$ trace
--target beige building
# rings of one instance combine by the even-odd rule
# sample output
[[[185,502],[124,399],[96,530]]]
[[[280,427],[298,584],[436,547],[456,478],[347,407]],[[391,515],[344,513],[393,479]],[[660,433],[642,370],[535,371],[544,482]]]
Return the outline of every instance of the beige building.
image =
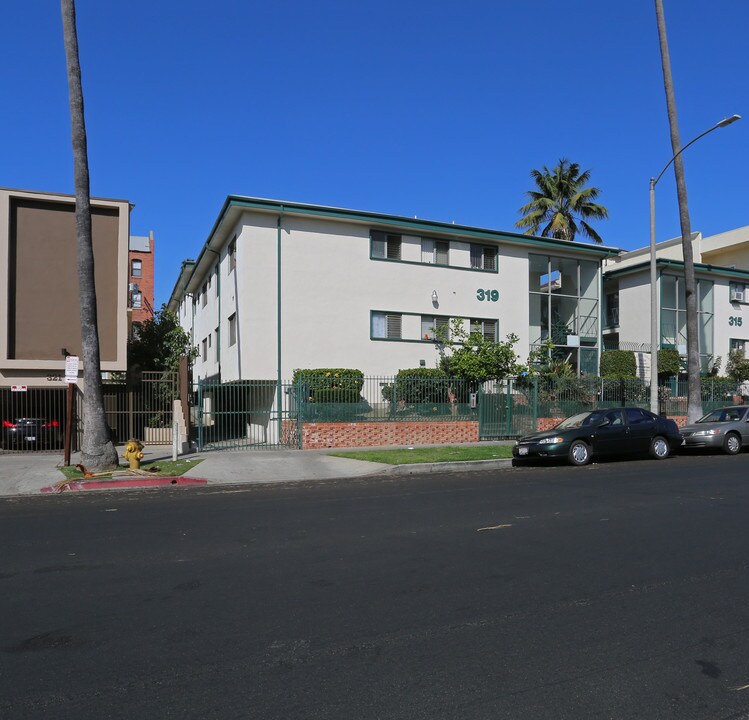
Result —
[[[481,332],[485,337],[503,339],[511,332],[520,338],[515,350],[524,362],[530,351],[551,337],[559,355],[580,372],[597,373],[600,350],[600,296],[602,259],[618,252],[613,248],[377,213],[230,195],[226,201],[197,260],[184,262],[169,302],[200,351],[194,366],[195,379],[219,377],[224,381],[239,380],[290,379],[296,368],[336,367],[357,368],[370,377],[391,376],[404,368],[435,367],[439,358],[434,331],[458,319],[466,330]]]
[[[0,268],[8,281],[0,295],[0,386],[19,385],[61,387],[65,380],[65,353],[81,356],[81,340],[74,196],[9,189],[0,189]],[[126,371],[128,250],[130,205],[127,201],[95,198],[91,201],[101,363],[102,371]]]
[[[707,237],[694,232],[692,240],[696,276],[698,285],[699,341],[702,372],[709,372],[719,363],[718,372],[724,372],[728,355],[732,350],[749,351],[749,226]],[[607,258],[604,264],[604,308],[603,347],[650,351],[650,248],[646,247]],[[683,356],[686,352],[686,301],[683,276],[683,258],[681,237],[658,243],[656,247],[657,269],[657,313],[660,347],[676,347]]]

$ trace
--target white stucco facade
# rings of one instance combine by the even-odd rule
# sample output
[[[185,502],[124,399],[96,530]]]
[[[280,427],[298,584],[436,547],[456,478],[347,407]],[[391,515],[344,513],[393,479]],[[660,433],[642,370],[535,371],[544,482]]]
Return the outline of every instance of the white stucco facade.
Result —
[[[220,376],[221,380],[291,378],[296,368],[340,367],[361,369],[367,377],[393,376],[399,369],[437,366],[438,349],[429,332],[437,320],[460,318],[466,326],[503,339],[511,332],[520,338],[515,349],[523,361],[531,348],[549,333],[530,322],[531,302],[551,318],[564,314],[562,343],[570,342],[568,356],[577,367],[579,357],[597,366],[600,343],[601,258],[614,254],[616,249],[365,212],[230,196],[196,262],[185,262],[169,303],[200,352],[192,370],[196,378]]]

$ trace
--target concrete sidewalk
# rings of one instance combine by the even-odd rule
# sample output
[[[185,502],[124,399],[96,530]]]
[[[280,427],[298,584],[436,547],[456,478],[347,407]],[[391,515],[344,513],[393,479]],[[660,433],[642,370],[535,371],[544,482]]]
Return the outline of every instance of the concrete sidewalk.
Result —
[[[195,466],[184,473],[184,477],[205,479],[209,485],[234,484],[261,484],[316,480],[328,480],[390,474],[399,475],[438,471],[447,472],[459,470],[501,468],[511,466],[511,460],[501,460],[403,465],[390,465],[330,456],[325,450],[270,450],[246,450],[212,451],[181,456],[180,459],[196,460]],[[40,494],[43,490],[65,479],[59,468],[64,463],[62,454],[29,453],[25,454],[0,454],[0,496]],[[143,463],[172,460],[172,446],[145,446]],[[74,454],[71,459],[72,465],[80,461],[79,454]],[[121,445],[116,448],[121,459],[125,447]]]

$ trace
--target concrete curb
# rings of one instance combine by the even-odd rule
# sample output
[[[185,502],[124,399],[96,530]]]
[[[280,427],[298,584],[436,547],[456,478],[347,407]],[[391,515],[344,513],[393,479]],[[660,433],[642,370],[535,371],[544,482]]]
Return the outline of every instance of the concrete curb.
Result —
[[[379,474],[396,475],[406,475],[439,472],[470,471],[475,471],[497,469],[507,469],[512,467],[512,459],[500,459],[496,460],[456,461],[447,462],[419,463],[395,465],[381,471]]]

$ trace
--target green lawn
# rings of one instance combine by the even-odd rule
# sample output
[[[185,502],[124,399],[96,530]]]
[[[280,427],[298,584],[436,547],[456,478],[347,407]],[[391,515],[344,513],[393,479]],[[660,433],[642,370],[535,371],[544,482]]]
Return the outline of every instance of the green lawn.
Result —
[[[188,470],[194,467],[202,461],[202,459],[178,459],[177,461],[167,460],[152,462],[147,462],[141,465],[141,470],[150,471],[159,468],[151,474],[158,477],[178,477],[184,474]],[[83,474],[74,466],[65,466],[59,468],[66,478],[71,479],[83,479]],[[129,469],[129,465],[120,465],[118,472]]]
[[[480,446],[445,446],[426,448],[378,450],[344,451],[327,453],[334,456],[390,464],[435,463],[444,462],[505,459],[512,457],[512,445],[482,445]]]

